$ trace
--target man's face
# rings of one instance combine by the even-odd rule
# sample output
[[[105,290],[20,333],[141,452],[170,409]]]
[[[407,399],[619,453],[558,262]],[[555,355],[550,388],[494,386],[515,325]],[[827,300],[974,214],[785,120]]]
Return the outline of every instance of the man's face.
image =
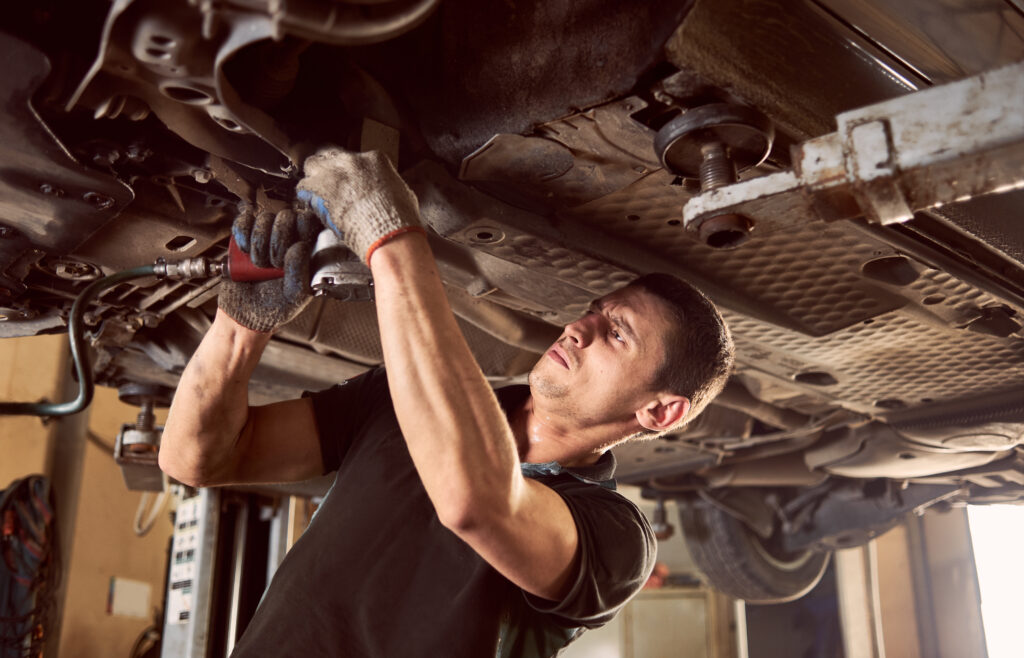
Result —
[[[664,302],[642,288],[627,287],[595,301],[586,315],[566,327],[561,336],[536,365],[530,375],[531,392],[535,398],[559,403],[561,413],[571,416],[584,425],[597,424],[627,418],[653,397],[653,381],[665,354],[665,340],[671,330],[668,310]]]

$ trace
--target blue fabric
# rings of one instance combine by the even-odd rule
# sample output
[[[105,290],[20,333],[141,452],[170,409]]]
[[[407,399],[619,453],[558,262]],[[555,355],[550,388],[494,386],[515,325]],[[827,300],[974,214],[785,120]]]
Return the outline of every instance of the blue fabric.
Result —
[[[344,233],[336,224],[330,214],[326,206],[325,200],[321,197],[308,190],[298,189],[296,193],[297,198],[309,204],[311,209],[343,242],[344,240]]]
[[[526,477],[536,478],[546,475],[556,476],[565,473],[585,483],[598,485],[611,490],[616,490],[616,482],[612,479],[606,479],[598,480],[592,479],[578,473],[575,469],[562,467],[559,463],[555,461],[541,463],[521,463],[521,472]]]

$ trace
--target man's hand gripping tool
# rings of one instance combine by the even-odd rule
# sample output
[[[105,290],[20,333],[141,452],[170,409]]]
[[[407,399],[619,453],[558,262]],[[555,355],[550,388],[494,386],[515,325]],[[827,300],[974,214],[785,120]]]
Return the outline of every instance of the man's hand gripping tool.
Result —
[[[373,299],[373,285],[369,270],[330,229],[325,229],[318,235],[311,257],[311,269],[314,273],[309,285],[314,295],[325,295],[345,301],[368,301]],[[257,282],[283,278],[284,270],[277,268],[262,268],[254,265],[248,255],[240,249],[235,240],[231,237],[226,258],[212,259],[202,256],[174,261],[158,260],[155,265],[157,277],[173,280],[186,280],[205,279],[222,276],[236,282]]]

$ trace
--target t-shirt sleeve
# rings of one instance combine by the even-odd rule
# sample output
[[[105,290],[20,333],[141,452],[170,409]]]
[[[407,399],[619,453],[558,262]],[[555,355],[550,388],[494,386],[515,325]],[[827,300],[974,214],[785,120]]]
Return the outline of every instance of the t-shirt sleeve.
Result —
[[[555,615],[567,625],[596,627],[609,622],[623,605],[644,586],[652,570],[656,557],[656,540],[645,516],[635,505],[620,495],[594,485],[579,483],[566,488],[555,488],[567,504],[575,522],[579,536],[580,558],[571,591],[560,601],[551,601],[525,593],[529,605],[539,612]]]
[[[320,442],[320,447],[325,474],[338,469],[354,437],[382,403],[390,400],[385,371],[380,367],[319,392],[306,392],[302,395],[311,399]]]

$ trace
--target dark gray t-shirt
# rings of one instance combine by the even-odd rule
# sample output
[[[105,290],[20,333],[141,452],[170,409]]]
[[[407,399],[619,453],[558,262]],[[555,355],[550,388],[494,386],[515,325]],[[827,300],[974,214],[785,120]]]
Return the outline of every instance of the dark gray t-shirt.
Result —
[[[524,474],[552,488],[565,499],[579,531],[581,559],[571,592],[561,601],[549,601],[527,594],[498,573],[459,538],[440,523],[411,460],[393,411],[384,370],[376,370],[312,396],[326,473],[337,468],[336,479],[307,530],[286,557],[232,657],[343,656],[348,658],[483,657],[552,657],[582,630],[605,624],[646,581],[655,560],[655,540],[645,517],[632,503],[613,491],[614,457],[606,453],[596,465],[566,470],[556,464],[524,465]],[[497,392],[506,413],[520,405],[528,394],[528,387],[510,387]]]

